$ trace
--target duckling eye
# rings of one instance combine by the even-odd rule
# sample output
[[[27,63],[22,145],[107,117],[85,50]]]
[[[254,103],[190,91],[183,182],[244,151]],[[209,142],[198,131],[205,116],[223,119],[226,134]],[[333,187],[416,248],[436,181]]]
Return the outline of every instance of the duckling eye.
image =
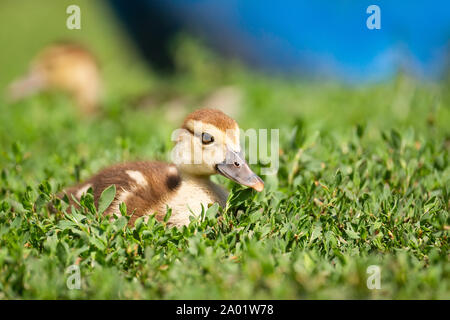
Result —
[[[202,143],[205,144],[209,144],[213,142],[214,142],[214,137],[207,133],[202,133]]]

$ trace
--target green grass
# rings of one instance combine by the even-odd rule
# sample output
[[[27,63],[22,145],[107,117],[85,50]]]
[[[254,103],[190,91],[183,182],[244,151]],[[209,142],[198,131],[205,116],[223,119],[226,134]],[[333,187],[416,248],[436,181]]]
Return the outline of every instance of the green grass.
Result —
[[[88,28],[80,37],[93,45],[104,63],[106,90],[102,114],[94,118],[79,118],[71,100],[64,95],[52,93],[41,94],[14,104],[0,100],[0,299],[116,298],[123,299],[194,299],[198,298],[251,299],[355,298],[372,299],[450,299],[449,231],[450,183],[449,155],[450,143],[450,109],[448,83],[424,83],[403,75],[384,83],[351,87],[334,82],[318,83],[270,77],[246,70],[237,64],[223,62],[191,40],[181,40],[174,51],[180,73],[173,78],[162,79],[142,66],[135,56],[107,49],[118,47],[111,22],[98,23],[105,30],[101,36]],[[153,108],[136,109],[131,102],[134,95],[164,89],[182,98],[187,112],[200,106],[203,98],[218,87],[231,85],[239,89],[243,97],[236,117],[242,128],[280,128],[280,168],[277,176],[265,177],[266,189],[258,194],[237,186],[221,177],[214,178],[231,190],[227,210],[211,207],[204,214],[204,219],[181,229],[169,228],[153,219],[145,223],[139,220],[134,228],[127,228],[125,216],[112,222],[99,216],[89,194],[81,200],[82,208],[71,215],[49,214],[46,204],[49,200],[65,207],[54,198],[56,192],[88,177],[106,165],[134,159],[169,159],[171,147],[170,134],[179,125],[167,116],[170,105],[164,100]],[[25,55],[3,55],[0,61],[15,59],[0,81],[3,85],[24,67]],[[81,290],[69,290],[66,285],[68,266],[78,264],[81,271]],[[381,290],[368,290],[366,268],[377,264],[381,269]],[[31,4],[14,5],[6,0],[0,18],[14,8]],[[31,31],[23,31],[17,21],[16,44]],[[35,45],[48,41],[36,31]],[[92,8],[91,17],[102,16],[99,9]],[[135,67],[123,76],[130,60]],[[258,173],[262,165],[254,165]]]

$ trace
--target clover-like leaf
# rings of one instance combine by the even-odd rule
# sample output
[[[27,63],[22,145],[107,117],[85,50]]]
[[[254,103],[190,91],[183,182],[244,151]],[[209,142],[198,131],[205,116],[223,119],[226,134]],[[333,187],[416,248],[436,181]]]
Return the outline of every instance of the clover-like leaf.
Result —
[[[115,185],[111,185],[103,191],[99,199],[98,208],[98,213],[101,214],[108,208],[114,199],[116,194],[116,189]]]

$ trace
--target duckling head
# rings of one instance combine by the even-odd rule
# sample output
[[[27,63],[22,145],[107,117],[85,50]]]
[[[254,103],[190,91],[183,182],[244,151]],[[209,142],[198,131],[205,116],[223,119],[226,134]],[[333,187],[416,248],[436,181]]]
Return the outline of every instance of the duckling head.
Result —
[[[12,100],[17,100],[38,92],[46,90],[59,90],[67,93],[73,97],[78,105],[84,112],[89,113],[93,111],[97,106],[101,89],[101,81],[98,66],[94,56],[84,48],[77,44],[73,43],[57,43],[44,48],[34,59],[30,66],[29,71],[23,76],[12,83],[9,88],[9,94]]]
[[[188,115],[184,121],[182,128],[175,131],[172,137],[176,144],[172,152],[172,159],[175,163],[182,174],[186,174],[198,176],[208,176],[216,174],[220,174],[238,183],[252,188],[258,191],[262,191],[264,187],[263,180],[252,171],[246,161],[241,149],[239,137],[240,133],[238,124],[232,119],[219,110],[211,109],[200,109]]]

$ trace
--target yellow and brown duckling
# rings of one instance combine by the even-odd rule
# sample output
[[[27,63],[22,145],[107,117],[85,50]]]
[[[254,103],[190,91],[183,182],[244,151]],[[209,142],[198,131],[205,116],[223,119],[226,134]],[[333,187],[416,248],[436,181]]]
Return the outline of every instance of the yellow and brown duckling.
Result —
[[[28,72],[22,77],[11,84],[9,88],[9,95],[12,100],[17,100],[38,92],[50,90],[57,90],[62,91],[70,95],[75,101],[80,108],[82,113],[87,114],[93,113],[97,109],[100,98],[102,85],[98,63],[92,53],[78,44],[72,43],[57,43],[44,48],[36,57],[32,62]]]
[[[156,220],[162,220],[166,213],[167,208],[171,208],[173,212],[167,224],[180,226],[189,224],[189,215],[200,216],[202,206],[206,209],[210,204],[217,203],[224,208],[228,195],[227,190],[209,180],[211,175],[220,174],[238,183],[252,188],[258,191],[262,191],[264,187],[263,181],[251,170],[242,154],[239,138],[239,128],[236,122],[219,110],[209,109],[200,109],[188,115],[183,124],[182,128],[175,131],[172,137],[176,143],[172,153],[173,164],[158,162],[134,162],[115,165],[103,170],[85,182],[77,186],[65,190],[71,200],[71,195],[78,199],[90,188],[92,188],[96,205],[103,190],[111,185],[115,185],[117,192],[114,200],[104,214],[120,214],[119,209],[120,203],[124,202],[131,217],[130,225],[139,217],[155,214]]]

